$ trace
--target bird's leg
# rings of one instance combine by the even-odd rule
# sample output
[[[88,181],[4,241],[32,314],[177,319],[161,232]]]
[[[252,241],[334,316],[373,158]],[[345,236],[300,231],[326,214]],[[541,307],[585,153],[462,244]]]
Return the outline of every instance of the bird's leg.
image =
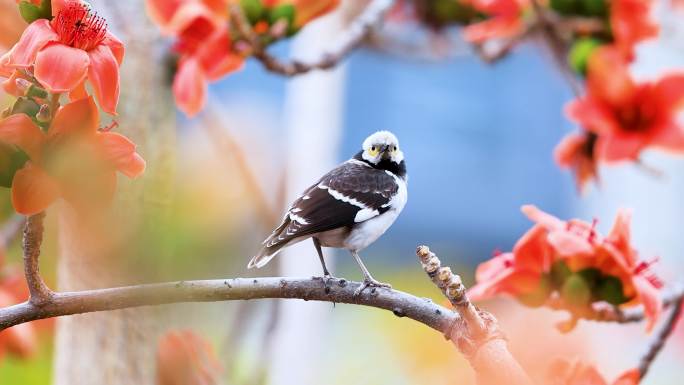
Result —
[[[324,259],[320,242],[317,238],[313,237],[312,238],[313,242],[317,252],[323,269],[324,277],[327,278],[336,278],[332,276],[328,270]]]
[[[351,253],[355,259],[362,271],[364,276],[364,280],[361,286],[355,291],[354,296],[358,296],[364,290],[368,287],[372,286],[375,287],[382,287],[391,288],[391,285],[387,283],[383,283],[378,281],[374,279],[368,270],[363,263],[360,257],[356,251],[352,250]]]

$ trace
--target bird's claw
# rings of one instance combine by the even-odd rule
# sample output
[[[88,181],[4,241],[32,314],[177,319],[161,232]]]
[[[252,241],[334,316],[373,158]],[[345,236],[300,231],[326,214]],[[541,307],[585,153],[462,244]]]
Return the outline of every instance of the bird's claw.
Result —
[[[365,289],[369,287],[378,288],[386,288],[390,289],[392,288],[391,284],[387,283],[380,282],[372,278],[365,278],[362,284],[356,289],[354,293],[354,297],[356,297],[360,295]]]

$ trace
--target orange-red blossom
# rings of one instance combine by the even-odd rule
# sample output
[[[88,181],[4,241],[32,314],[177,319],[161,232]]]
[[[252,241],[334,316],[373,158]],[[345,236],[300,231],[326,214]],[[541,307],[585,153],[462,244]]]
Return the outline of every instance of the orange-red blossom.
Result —
[[[222,369],[210,344],[206,340],[189,330],[179,330],[177,331],[169,331],[160,338],[157,351],[157,385],[186,385],[190,384],[207,385],[214,385],[219,383],[219,379]]]
[[[0,121],[0,142],[18,147],[27,154],[30,160],[15,174],[12,184],[12,202],[15,209],[20,214],[29,215],[41,212],[59,198],[63,198],[78,210],[91,209],[107,203],[112,199],[116,185],[116,170],[131,178],[139,176],[145,170],[145,162],[135,150],[135,144],[122,135],[98,130],[99,114],[92,97],[87,97],[62,106],[57,112],[47,132],[42,131],[26,114],[14,114]]]
[[[91,11],[88,5],[76,0],[53,1],[53,12],[56,16],[51,20],[39,19],[31,23],[23,33],[19,41],[0,61],[0,76],[8,77],[8,72],[19,69],[32,70],[37,81],[48,91],[52,93],[70,92],[75,100],[86,95],[85,80],[90,83],[102,109],[111,114],[115,114],[119,96],[119,68],[124,56],[124,46],[114,35],[107,31],[106,21]]]
[[[598,270],[603,276],[618,279],[622,290],[621,294],[626,300],[623,305],[643,304],[649,330],[662,312],[662,304],[659,294],[660,283],[648,271],[648,263],[638,261],[636,252],[631,246],[629,229],[630,215],[628,211],[621,210],[609,235],[604,238],[595,230],[594,225],[577,219],[563,221],[532,206],[523,206],[522,211],[536,223],[516,244],[512,252],[500,254],[478,266],[476,273],[477,284],[470,289],[469,295],[476,301],[502,294],[508,294],[521,299],[542,293],[542,304],[553,292],[545,286],[553,264],[562,261],[572,273],[588,269]]]
[[[551,385],[637,385],[640,381],[640,375],[638,369],[631,369],[623,373],[613,382],[608,382],[594,366],[580,362],[571,363],[564,360],[557,360],[551,367],[548,373],[547,380],[544,384]]]

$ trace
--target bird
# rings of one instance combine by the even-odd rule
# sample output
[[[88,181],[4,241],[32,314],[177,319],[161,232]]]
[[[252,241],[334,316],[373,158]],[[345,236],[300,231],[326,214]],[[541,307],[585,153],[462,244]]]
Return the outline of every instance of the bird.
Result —
[[[345,249],[349,251],[362,271],[364,279],[354,294],[358,295],[368,287],[383,287],[392,288],[390,284],[380,282],[373,278],[358,254],[379,238],[395,221],[405,206],[408,197],[406,164],[396,136],[388,131],[377,131],[363,141],[361,150],[348,160],[334,168],[305,190],[288,208],[281,222],[263,242],[260,251],[249,261],[248,268],[262,268],[283,249],[294,244],[311,238],[321,263],[324,277],[333,278],[325,264],[322,247]]]

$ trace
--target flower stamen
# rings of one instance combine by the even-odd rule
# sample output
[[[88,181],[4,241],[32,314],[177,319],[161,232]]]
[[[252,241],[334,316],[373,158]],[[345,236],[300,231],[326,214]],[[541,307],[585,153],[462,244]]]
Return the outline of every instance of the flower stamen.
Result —
[[[104,39],[107,33],[107,24],[105,19],[99,16],[94,12],[87,5],[79,3],[72,3],[60,11],[52,22],[53,27],[59,37],[60,42],[66,45],[88,51],[99,45]]]

